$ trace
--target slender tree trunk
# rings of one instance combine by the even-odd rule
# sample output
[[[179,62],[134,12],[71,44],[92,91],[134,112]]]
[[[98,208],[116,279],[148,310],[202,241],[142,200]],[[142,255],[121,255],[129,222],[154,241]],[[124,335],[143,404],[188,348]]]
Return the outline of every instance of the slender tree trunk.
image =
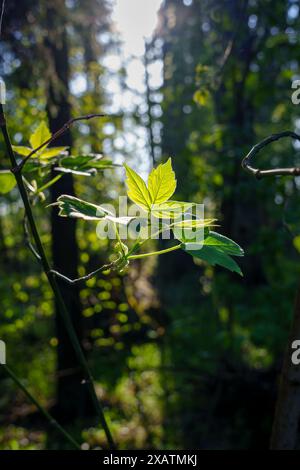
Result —
[[[153,168],[155,165],[155,152],[154,141],[153,124],[152,109],[151,90],[150,86],[149,67],[150,64],[148,55],[149,55],[150,44],[145,40],[144,68],[145,70],[145,79],[146,95],[147,113],[148,121],[147,126],[150,154]]]
[[[49,33],[46,42],[51,68],[51,77],[48,83],[48,92],[47,109],[51,131],[59,129],[71,116],[71,109],[69,97],[69,56],[65,21],[59,15],[54,0],[48,8],[47,15]],[[82,385],[83,376],[78,364],[77,358],[59,314],[56,314],[56,326],[58,343],[57,356],[57,406],[59,414],[67,421],[85,416],[90,408],[89,401],[86,394],[86,389]],[[78,257],[78,249],[76,239],[76,220],[58,217],[56,208],[54,208],[51,215],[53,263],[56,269],[71,278],[77,277]],[[78,286],[71,286],[58,280],[59,285],[66,305],[72,317],[75,329],[81,343],[83,338],[82,318]],[[61,194],[75,195],[72,175],[66,175],[51,188],[51,198],[54,203]],[[55,145],[71,146],[72,142],[70,133],[68,132],[55,142]]]
[[[294,311],[294,315],[288,343],[286,350],[280,379],[279,390],[271,438],[271,449],[276,450],[294,450],[297,446],[297,441],[299,424],[300,410],[300,365],[293,364],[291,359],[292,353],[292,344],[294,340],[300,340],[300,285],[299,285],[296,297]]]

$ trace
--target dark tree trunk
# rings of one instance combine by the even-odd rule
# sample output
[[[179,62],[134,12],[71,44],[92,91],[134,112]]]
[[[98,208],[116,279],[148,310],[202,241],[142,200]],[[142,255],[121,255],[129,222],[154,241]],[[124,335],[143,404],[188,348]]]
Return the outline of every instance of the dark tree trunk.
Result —
[[[59,10],[49,6],[47,13],[47,17],[49,28],[46,46],[49,56],[51,75],[48,85],[47,109],[51,131],[59,129],[71,116],[71,108],[69,98],[69,67],[68,60],[69,56],[66,29],[66,25],[58,15]],[[57,357],[57,410],[60,417],[67,421],[85,416],[90,409],[85,387],[82,386],[83,375],[73,348],[57,308],[56,325],[58,342]],[[56,269],[71,278],[77,277],[78,257],[78,249],[76,239],[76,221],[72,219],[59,217],[55,207],[51,215],[53,263]],[[59,285],[67,308],[71,315],[75,329],[81,343],[83,338],[82,318],[78,286],[71,286],[58,280]],[[54,203],[61,194],[74,195],[73,175],[63,175],[65,176],[51,188],[51,198]],[[68,131],[56,141],[54,145],[72,146],[71,134]]]
[[[295,302],[294,313],[289,339],[286,350],[280,378],[279,389],[273,426],[271,440],[271,450],[295,450],[297,447],[300,412],[300,366],[292,363],[292,345],[295,340],[299,340],[300,336],[300,285],[298,289]]]

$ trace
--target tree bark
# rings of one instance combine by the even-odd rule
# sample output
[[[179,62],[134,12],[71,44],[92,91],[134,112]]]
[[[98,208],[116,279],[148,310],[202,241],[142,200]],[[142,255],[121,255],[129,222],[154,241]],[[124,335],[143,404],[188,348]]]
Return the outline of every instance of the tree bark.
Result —
[[[292,344],[294,340],[300,340],[300,286],[299,284],[295,302],[294,313],[290,335],[284,358],[280,380],[278,397],[272,431],[271,442],[270,449],[277,450],[294,450],[297,446],[300,411],[300,365],[293,364],[291,359],[292,353]]]
[[[62,127],[71,117],[71,107],[69,97],[69,55],[65,19],[59,15],[59,8],[55,8],[55,0],[47,7],[48,35],[46,42],[46,48],[50,65],[51,76],[48,83],[47,111],[52,132]],[[85,389],[82,385],[83,376],[73,348],[58,311],[56,317],[56,329],[58,342],[57,355],[57,411],[63,420],[68,421],[87,415],[91,408]],[[78,249],[76,239],[76,221],[73,219],[58,217],[56,208],[54,208],[51,215],[51,226],[53,262],[55,269],[72,278],[78,277]],[[59,285],[67,308],[71,315],[76,332],[81,343],[83,338],[82,318],[78,286],[71,286],[58,279]],[[64,175],[51,189],[51,198],[54,203],[61,194],[74,195],[73,175]],[[68,132],[55,141],[55,145],[71,147],[72,143],[71,134]]]

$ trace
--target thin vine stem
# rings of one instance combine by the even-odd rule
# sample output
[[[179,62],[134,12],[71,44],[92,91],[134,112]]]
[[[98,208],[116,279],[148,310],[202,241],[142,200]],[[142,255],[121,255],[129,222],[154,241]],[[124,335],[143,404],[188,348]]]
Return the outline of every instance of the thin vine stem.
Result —
[[[126,258],[129,260],[145,258],[146,257],[156,255],[160,255],[177,250],[183,247],[182,246],[181,242],[180,244],[173,246],[169,248],[158,251],[146,253],[135,255],[130,255]]]
[[[71,279],[59,272],[51,269],[50,272],[53,275],[61,279],[67,283],[71,285],[74,285],[84,281],[86,281],[92,278],[98,274],[98,273],[110,270],[114,268],[116,264],[117,263],[113,262],[102,266],[94,271],[86,275],[79,278]]]
[[[24,206],[27,219],[34,240],[37,253],[40,257],[40,261],[45,274],[51,287],[57,303],[59,312],[61,315],[71,342],[79,362],[86,376],[85,381],[97,414],[99,418],[107,439],[109,447],[112,449],[116,448],[113,438],[107,423],[101,403],[99,401],[94,388],[93,379],[73,325],[68,311],[66,307],[55,277],[52,275],[50,266],[43,247],[37,228],[33,215],[27,192],[25,188],[21,172],[11,170],[14,174]],[[13,170],[17,167],[16,159],[12,148],[2,104],[0,104],[0,126]],[[66,129],[70,126],[70,122],[66,124]]]
[[[64,175],[62,174],[58,174],[49,181],[36,190],[36,194],[38,194],[42,192],[46,189],[48,188],[58,181]]]
[[[79,444],[50,414],[29,391],[25,386],[8,366],[4,364],[4,365],[0,366],[5,370],[8,375],[15,383],[24,393],[28,398],[37,408],[40,412],[57,431],[62,434],[71,445],[77,450],[81,450],[81,446]]]
[[[30,236],[26,214],[25,213],[23,220],[23,225],[25,240],[25,242],[27,246],[39,263],[41,262],[41,258],[31,241],[30,238]]]

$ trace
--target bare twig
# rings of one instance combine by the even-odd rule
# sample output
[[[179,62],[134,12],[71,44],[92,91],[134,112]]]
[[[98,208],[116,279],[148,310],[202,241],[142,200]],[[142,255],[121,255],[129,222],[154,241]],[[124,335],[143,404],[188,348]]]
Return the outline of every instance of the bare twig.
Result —
[[[258,154],[260,150],[268,145],[273,142],[285,137],[289,137],[296,140],[300,141],[300,135],[294,132],[290,131],[283,131],[283,132],[271,135],[266,138],[257,144],[253,146],[249,153],[246,155],[242,161],[242,167],[247,171],[258,179],[269,176],[279,176],[288,175],[295,176],[300,175],[300,167],[286,168],[278,168],[266,170],[261,170],[257,168],[252,167],[252,163],[254,156]]]
[[[95,118],[102,118],[108,116],[105,114],[94,113],[96,114],[90,114],[74,118],[73,118],[68,121],[48,139],[40,145],[34,149],[16,166],[10,170],[14,173],[20,172],[29,158],[30,158],[35,154],[41,149],[47,145],[51,144],[53,142],[67,131],[71,126],[77,122],[85,120],[89,120]]]
[[[61,279],[67,283],[71,285],[77,284],[81,282],[86,281],[92,278],[98,274],[98,273],[110,270],[115,268],[116,264],[115,260],[114,262],[104,265],[92,272],[86,275],[79,278],[73,279],[73,280],[64,275],[59,272],[54,270],[50,270],[49,273]]]

